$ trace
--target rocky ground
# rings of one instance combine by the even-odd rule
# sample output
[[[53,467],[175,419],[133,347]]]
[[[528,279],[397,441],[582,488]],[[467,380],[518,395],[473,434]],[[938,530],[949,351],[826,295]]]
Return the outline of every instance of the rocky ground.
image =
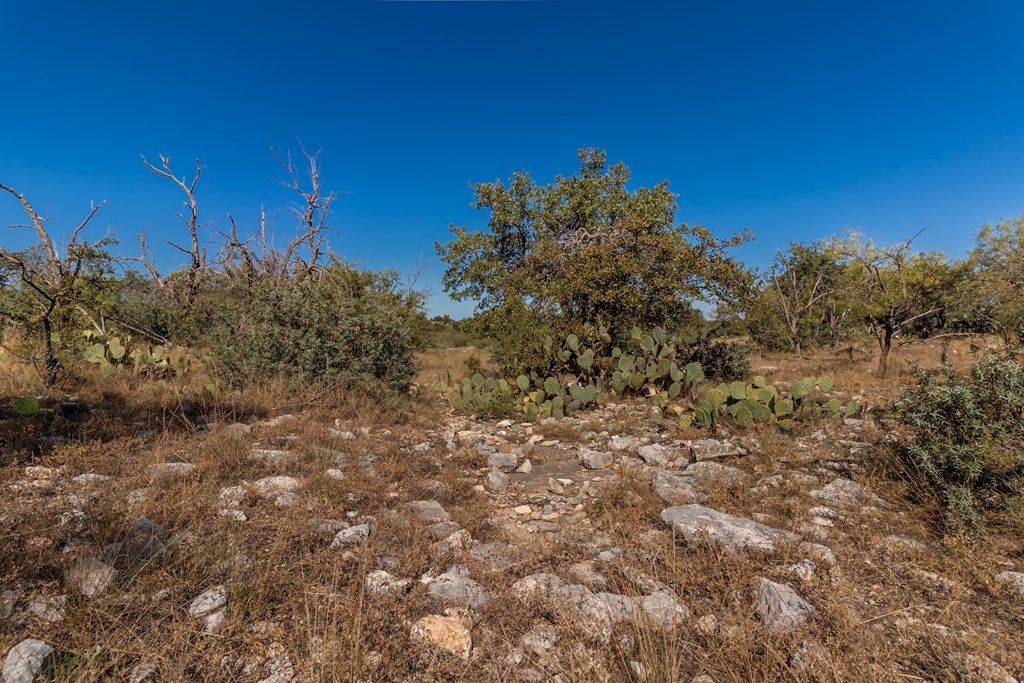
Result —
[[[638,405],[615,405],[577,417],[534,424],[453,416],[436,406],[420,409],[405,426],[319,413],[216,425],[194,417],[194,431],[142,429],[116,437],[53,439],[33,458],[10,459],[2,469],[0,639],[4,683],[39,680],[224,681],[240,682],[482,680],[519,681],[1015,681],[1024,674],[1024,564],[1017,539],[999,535],[973,546],[944,542],[930,523],[930,510],[909,502],[914,491],[879,474],[875,463],[888,435],[879,425],[853,420],[812,424],[791,435],[766,428],[731,434],[659,432]],[[85,425],[111,417],[83,410],[57,420]]]

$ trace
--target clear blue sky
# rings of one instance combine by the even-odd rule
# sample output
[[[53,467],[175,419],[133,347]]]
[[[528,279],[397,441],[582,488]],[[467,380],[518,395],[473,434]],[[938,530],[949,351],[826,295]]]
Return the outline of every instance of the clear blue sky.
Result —
[[[6,0],[0,7],[0,57],[5,79],[0,99],[0,181],[20,188],[61,233],[86,212],[90,200],[110,200],[97,221],[127,242],[145,225],[154,240],[177,230],[178,197],[164,181],[148,176],[137,156],[171,155],[182,173],[198,155],[207,167],[200,194],[202,214],[222,226],[229,210],[244,224],[253,224],[261,202],[274,209],[289,205],[267,143],[288,148],[298,134],[309,147],[322,148],[326,185],[347,192],[336,205],[334,249],[346,259],[411,271],[418,257],[427,268],[421,282],[435,289],[431,312],[463,315],[472,307],[450,303],[441,292],[433,241],[446,239],[449,222],[483,228],[487,216],[469,208],[470,186],[528,168],[541,181],[575,171],[577,147],[600,146],[632,168],[637,185],[669,179],[682,204],[678,219],[726,232],[749,227],[758,238],[742,255],[760,266],[790,240],[812,240],[856,226],[880,241],[895,241],[926,227],[919,245],[961,255],[983,223],[1024,211],[1024,7],[1020,0],[839,2],[456,2],[159,2]],[[0,226],[23,221],[19,205],[0,197]],[[0,244],[19,246],[29,235],[4,229]],[[176,256],[163,249],[161,266],[172,266]]]

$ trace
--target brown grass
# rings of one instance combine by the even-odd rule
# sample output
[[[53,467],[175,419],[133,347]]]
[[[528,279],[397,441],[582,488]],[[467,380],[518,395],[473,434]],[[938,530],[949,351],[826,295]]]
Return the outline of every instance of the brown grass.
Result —
[[[587,523],[563,531],[555,544],[536,540],[511,574],[489,572],[457,554],[437,555],[420,522],[402,511],[405,501],[436,498],[477,541],[512,542],[505,528],[495,522],[494,499],[474,491],[484,459],[473,450],[444,448],[447,409],[428,392],[405,402],[356,395],[299,393],[281,384],[238,395],[211,396],[189,383],[156,385],[121,376],[80,373],[73,393],[92,408],[85,415],[45,422],[7,416],[0,426],[4,450],[0,478],[5,504],[0,513],[0,588],[20,590],[19,611],[33,596],[69,594],[62,623],[0,621],[0,652],[28,636],[44,637],[61,651],[55,681],[123,681],[141,661],[158,665],[162,681],[257,681],[266,676],[267,653],[286,651],[299,681],[506,681],[519,675],[506,658],[533,625],[553,619],[542,605],[522,604],[507,593],[512,581],[543,570],[567,577],[570,565],[591,558],[598,538],[629,549],[624,558],[598,565],[612,591],[641,596],[640,574],[666,585],[688,606],[691,617],[669,632],[649,625],[620,625],[607,646],[592,646],[578,624],[558,618],[566,667],[562,681],[687,681],[705,673],[718,682],[779,681],[953,681],[949,652],[983,653],[1013,672],[1024,672],[1024,612],[992,579],[995,572],[1022,565],[1020,538],[993,528],[983,544],[964,545],[943,540],[931,520],[928,498],[873,450],[850,457],[846,429],[828,422],[787,434],[761,427],[741,435],[760,444],[753,455],[726,463],[744,469],[755,482],[779,473],[839,473],[870,484],[888,505],[876,513],[841,515],[826,541],[839,560],[834,568],[819,566],[806,584],[780,573],[802,555],[792,546],[770,554],[724,552],[712,545],[681,543],[659,521],[663,504],[642,476],[628,474],[608,480],[586,504]],[[439,610],[416,579],[442,570],[463,561],[493,598],[473,619],[474,652],[468,664],[409,643],[409,624]],[[173,549],[164,560],[123,565],[115,585],[90,601],[65,589],[63,572],[88,551],[123,538],[128,525],[141,515],[163,526]],[[775,355],[752,358],[752,365],[776,365],[774,380],[792,381],[808,374],[831,373],[841,390],[880,402],[894,398],[914,359],[934,364],[940,349],[921,345],[899,351],[889,379],[872,376],[873,359],[836,358],[824,351],[798,360]],[[796,529],[815,502],[805,494],[815,485],[788,478],[764,495],[740,484],[713,490],[708,504],[726,513],[761,517],[779,528]],[[771,633],[751,610],[750,583],[756,575],[789,582],[823,615],[798,634]],[[216,513],[220,489],[283,473],[306,482],[297,505],[283,508],[250,492],[243,498],[244,525]],[[226,621],[211,637],[185,610],[197,594],[217,584],[229,589]],[[291,412],[298,418],[242,436],[199,431],[186,414],[189,403],[219,423],[255,421]],[[369,542],[348,552],[329,548],[332,533],[315,530],[325,520],[370,521]],[[458,376],[473,348],[425,355],[418,382],[428,386],[447,370]],[[652,435],[652,427],[634,410],[599,419],[586,416],[594,433]],[[408,595],[376,596],[364,590],[366,573],[381,568],[414,582]],[[148,465],[172,461],[196,465],[191,477],[153,481]],[[535,434],[573,444],[582,433],[570,421],[537,427]],[[294,461],[280,465],[248,458],[252,445],[294,452]],[[54,483],[32,488],[26,466],[52,467]],[[101,489],[72,485],[70,479],[86,472],[113,477]],[[4,373],[5,400],[28,389],[26,377]],[[923,543],[923,549],[884,545],[881,539],[895,533]],[[73,530],[59,516],[77,505],[88,518]],[[954,362],[965,364],[971,355],[965,341],[952,344]],[[39,448],[37,436],[69,436],[67,445]],[[328,431],[337,417],[356,440],[339,440]],[[809,669],[799,675],[789,661],[802,646]],[[872,424],[858,440],[872,442],[883,434]],[[343,470],[341,480],[324,475],[329,467]],[[422,441],[432,445],[425,453],[410,450]],[[940,586],[925,571],[945,578]]]

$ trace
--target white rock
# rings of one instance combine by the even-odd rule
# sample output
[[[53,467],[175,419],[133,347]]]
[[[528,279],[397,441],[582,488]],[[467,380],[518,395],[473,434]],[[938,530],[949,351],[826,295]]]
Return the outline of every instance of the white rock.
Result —
[[[215,633],[220,628],[225,618],[226,612],[223,608],[206,615],[204,632],[208,635]]]
[[[651,465],[660,466],[664,465],[668,462],[667,449],[663,446],[659,444],[646,445],[640,448],[638,453],[640,457],[646,464]]]
[[[368,591],[377,595],[393,595],[408,592],[411,586],[411,581],[408,579],[398,579],[386,571],[382,570],[376,570],[367,574],[365,581],[365,586]]]
[[[7,653],[2,670],[2,677],[3,683],[31,683],[36,680],[37,676],[43,674],[51,666],[54,649],[44,641],[33,639],[24,639],[16,645]]]
[[[185,479],[192,475],[196,470],[196,466],[190,463],[174,462],[165,462],[152,464],[146,467],[146,471],[150,478],[157,481],[167,481],[175,479]]]
[[[77,484],[85,486],[99,485],[110,480],[109,476],[93,473],[84,473],[73,478],[72,481]]]
[[[484,606],[488,599],[486,592],[480,584],[470,579],[468,569],[462,565],[454,565],[449,570],[430,581],[427,587],[427,595],[445,602],[462,607],[478,608]]]
[[[292,492],[296,491],[301,485],[298,479],[288,476],[272,476],[260,479],[252,483],[253,491],[262,497],[275,498],[283,493]]]
[[[117,573],[115,569],[98,558],[90,556],[80,560],[72,567],[65,572],[65,580],[67,584],[75,588],[88,598],[92,598],[102,594],[114,579]]]
[[[227,592],[225,586],[218,586],[203,592],[192,601],[188,609],[189,615],[195,618],[205,616],[218,609],[223,607],[227,602]]]
[[[1024,599],[1024,573],[1006,571],[995,576],[995,582],[1008,588]]]
[[[612,458],[611,454],[587,448],[582,448],[579,456],[579,460],[582,466],[588,470],[601,469],[608,467],[612,463]]]
[[[699,542],[705,538],[732,550],[736,550],[749,547],[774,552],[776,541],[796,538],[791,534],[751,520],[730,515],[700,505],[692,504],[667,508],[662,513],[662,519],[690,542]]]
[[[818,617],[816,609],[804,600],[788,585],[777,583],[761,578],[755,578],[753,587],[755,598],[755,606],[763,621],[770,629],[782,631],[793,631],[809,619]]]
[[[365,524],[361,524],[341,530],[337,533],[333,539],[330,548],[337,549],[346,545],[361,545],[368,539],[370,531],[369,525]]]
[[[487,490],[495,493],[503,491],[510,485],[510,479],[508,475],[499,471],[488,472],[484,479],[484,486]]]

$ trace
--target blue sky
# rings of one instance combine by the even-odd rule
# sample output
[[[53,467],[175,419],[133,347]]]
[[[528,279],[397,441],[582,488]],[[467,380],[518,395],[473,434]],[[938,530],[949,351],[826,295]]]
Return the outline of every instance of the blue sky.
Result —
[[[440,292],[441,269],[431,244],[446,239],[449,222],[483,228],[487,216],[470,208],[470,185],[527,169],[540,181],[575,171],[577,147],[598,146],[631,167],[636,185],[668,179],[680,199],[679,221],[705,224],[723,233],[749,227],[758,238],[742,252],[748,263],[763,265],[790,240],[812,240],[856,226],[878,241],[896,241],[925,228],[918,245],[961,256],[982,224],[1024,212],[1024,5],[1018,0],[859,2],[454,2],[410,1],[97,3],[7,0],[0,9],[0,58],[6,77],[0,101],[0,180],[23,191],[61,234],[85,214],[90,201],[108,200],[96,227],[111,226],[129,251],[139,227],[148,226],[152,241],[177,234],[178,195],[143,169],[138,155],[171,155],[180,174],[198,157],[207,165],[199,196],[204,217],[224,226],[228,210],[243,224],[254,224],[260,204],[279,210],[290,202],[267,144],[288,148],[298,135],[310,148],[323,148],[325,185],[345,193],[335,206],[333,248],[346,259],[411,272],[418,260],[425,268],[420,283],[433,288],[432,313],[468,314],[472,304],[453,304]],[[24,222],[18,203],[0,197],[0,225]],[[30,235],[3,229],[0,244],[20,247]],[[164,269],[178,261],[165,248],[159,254]],[[281,231],[290,230],[286,215],[278,213]]]

